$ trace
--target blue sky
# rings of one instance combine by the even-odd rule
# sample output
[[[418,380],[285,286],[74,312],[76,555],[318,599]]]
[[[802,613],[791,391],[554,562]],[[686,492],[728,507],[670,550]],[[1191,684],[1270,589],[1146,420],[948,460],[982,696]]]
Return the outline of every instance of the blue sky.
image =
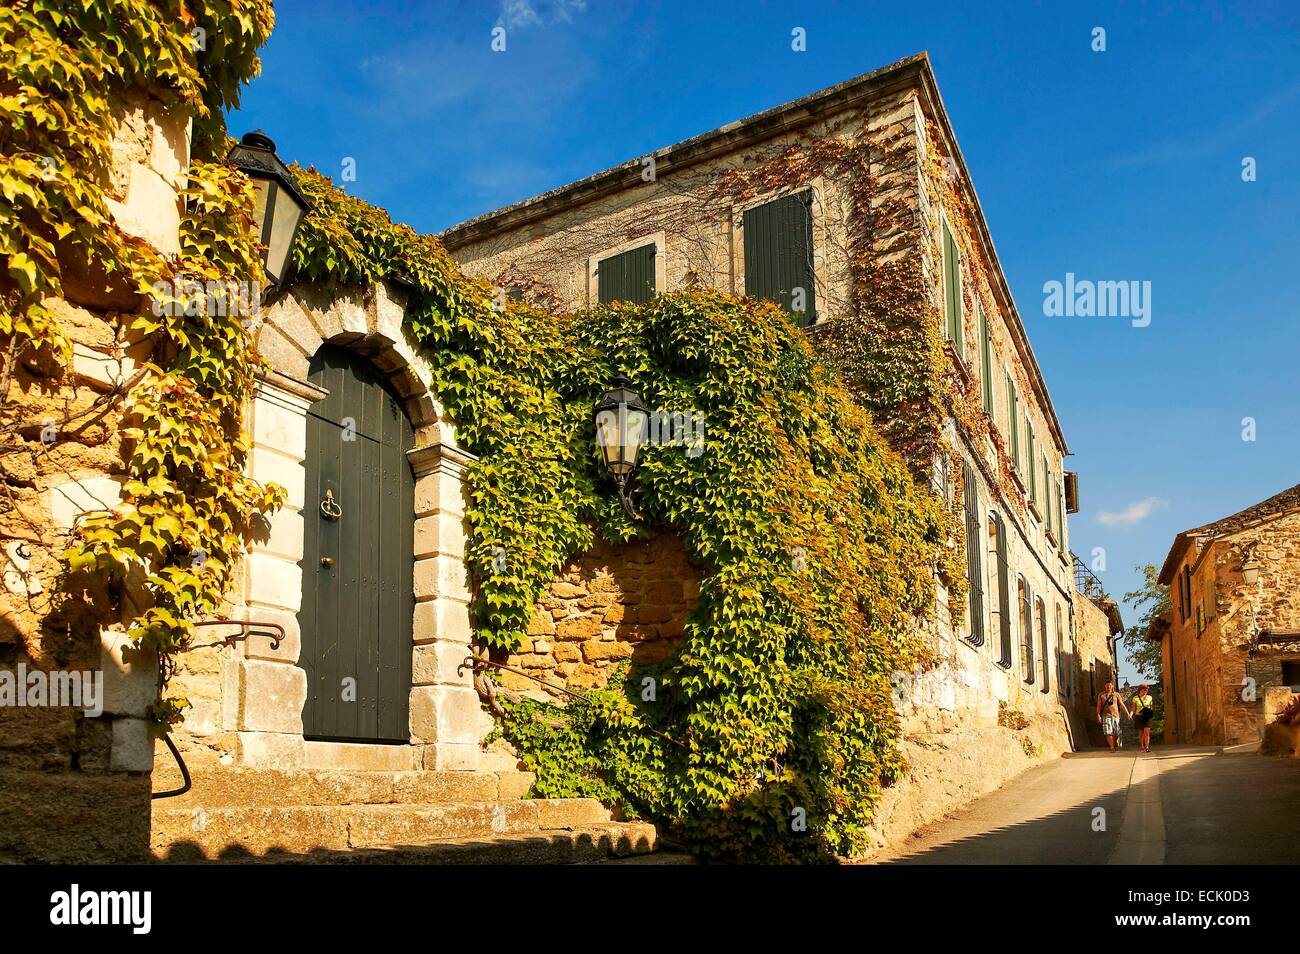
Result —
[[[1001,258],[1073,454],[1066,467],[1080,473],[1083,511],[1071,519],[1072,548],[1082,556],[1106,548],[1105,585],[1116,596],[1135,586],[1137,562],[1161,563],[1176,532],[1227,515],[1300,481],[1300,42],[1300,9],[1294,4],[1089,4],[1087,13],[1058,4],[620,2],[616,0],[511,0],[479,3],[313,0],[278,0],[276,29],[264,53],[264,70],[229,123],[233,135],[261,126],[277,141],[280,154],[339,177],[345,158],[355,159],[356,179],[346,187],[423,231],[434,231],[916,53],[928,50]],[[1083,279],[1151,281],[1151,325],[1137,329],[1125,318],[1045,317],[1043,285],[1069,272]],[[506,26],[506,52],[491,52],[491,30]],[[806,30],[807,51],[791,50],[791,30]],[[1106,51],[1092,50],[1095,27],[1106,29]],[[1255,418],[1256,441],[1242,440],[1245,417]],[[1241,178],[1246,157],[1255,159],[1256,181]]]

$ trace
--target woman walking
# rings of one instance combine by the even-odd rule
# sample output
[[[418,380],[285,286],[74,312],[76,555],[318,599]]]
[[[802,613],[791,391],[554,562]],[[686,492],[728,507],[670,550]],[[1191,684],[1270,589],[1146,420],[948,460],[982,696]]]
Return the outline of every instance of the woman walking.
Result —
[[[1133,716],[1138,732],[1140,752],[1150,752],[1150,740],[1151,724],[1154,714],[1154,700],[1149,694],[1149,686],[1142,683],[1132,701],[1133,711]]]

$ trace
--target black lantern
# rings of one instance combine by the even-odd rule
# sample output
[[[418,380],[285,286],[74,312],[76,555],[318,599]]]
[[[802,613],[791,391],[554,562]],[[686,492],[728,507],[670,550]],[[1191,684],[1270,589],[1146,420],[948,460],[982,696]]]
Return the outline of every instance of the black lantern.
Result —
[[[261,130],[245,134],[240,143],[228,155],[228,161],[251,178],[257,190],[256,217],[260,232],[260,241],[266,248],[264,264],[267,275],[273,284],[281,284],[287,269],[290,250],[298,228],[311,207],[289,170],[275,153],[275,144]]]
[[[594,408],[596,442],[605,467],[617,484],[622,505],[631,518],[640,519],[630,497],[629,488],[630,479],[636,467],[640,449],[647,436],[649,413],[641,403],[640,397],[632,388],[632,380],[621,374],[614,377],[608,389]]]

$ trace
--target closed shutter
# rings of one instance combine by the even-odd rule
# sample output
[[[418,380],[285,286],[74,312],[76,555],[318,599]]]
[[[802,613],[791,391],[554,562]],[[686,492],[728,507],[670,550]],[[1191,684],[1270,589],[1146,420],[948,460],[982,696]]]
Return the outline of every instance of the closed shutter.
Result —
[[[1043,490],[1044,496],[1044,513],[1049,533],[1053,531],[1053,521],[1052,517],[1050,471],[1046,456],[1042,461]]]
[[[1040,597],[1037,602],[1040,643],[1040,673],[1042,681],[1040,691],[1047,694],[1050,690],[1050,646],[1046,612],[1046,602]]]
[[[1012,462],[1013,469],[1019,471],[1021,463],[1019,433],[1019,421],[1018,396],[1011,373],[1006,372],[1009,414],[1008,420],[1010,435]]]
[[[813,259],[811,191],[804,191],[746,210],[743,216],[745,272],[745,294],[750,297],[768,299],[780,305],[800,327],[810,326],[816,319]]]
[[[618,301],[637,303],[647,302],[655,293],[655,245],[650,244],[601,260],[597,265],[597,279],[600,304],[608,304]]]
[[[974,646],[983,646],[985,637],[980,534],[980,515],[978,497],[978,485],[974,470],[970,464],[966,464],[964,470],[964,484],[963,488],[966,520],[966,540],[969,593],[968,599],[971,625],[969,640]]]
[[[1026,426],[1028,446],[1028,451],[1026,461],[1030,486],[1030,498],[1033,503],[1038,503],[1038,492],[1036,470],[1033,461],[1036,444],[1034,432],[1031,423],[1026,415]]]
[[[1056,508],[1056,524],[1058,543],[1059,548],[1063,553],[1066,545],[1064,527],[1064,509],[1062,505],[1063,491],[1059,482],[1053,486],[1054,498],[1054,504]]]
[[[964,357],[960,258],[956,242],[946,221],[943,226],[943,254],[946,333],[959,356]]]
[[[982,362],[981,373],[983,404],[985,412],[992,418],[994,410],[993,368],[990,330],[987,316],[981,305],[980,312],[981,357]]]
[[[1021,576],[1019,583],[1021,637],[1020,642],[1022,680],[1031,685],[1035,680],[1034,641],[1032,603],[1032,593],[1028,582]]]
[[[995,513],[994,518],[997,536],[997,570],[999,582],[1000,654],[1000,664],[1006,668],[1011,668],[1012,659],[1011,583],[1008,562],[1007,536],[1005,523],[1000,514]]]

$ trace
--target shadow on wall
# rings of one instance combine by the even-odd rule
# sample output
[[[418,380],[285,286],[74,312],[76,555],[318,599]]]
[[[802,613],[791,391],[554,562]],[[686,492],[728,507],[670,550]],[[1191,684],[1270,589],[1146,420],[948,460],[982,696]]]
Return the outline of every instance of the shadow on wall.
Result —
[[[145,694],[126,691],[135,687],[121,676],[122,659],[104,651],[99,628],[67,612],[39,617],[34,629],[24,626],[24,620],[0,612],[0,863],[128,863],[146,860],[149,848],[150,774],[141,768],[152,762],[152,747],[142,715],[154,692],[150,681]],[[99,717],[87,716],[85,709],[103,712]]]

